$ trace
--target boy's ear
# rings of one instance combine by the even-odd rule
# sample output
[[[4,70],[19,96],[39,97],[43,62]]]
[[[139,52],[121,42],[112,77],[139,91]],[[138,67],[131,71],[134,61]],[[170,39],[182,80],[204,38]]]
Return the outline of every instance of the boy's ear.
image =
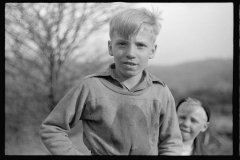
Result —
[[[201,130],[201,132],[205,132],[209,126],[211,124],[208,122],[206,122]]]
[[[109,55],[113,56],[112,45],[111,41],[109,39],[108,44]]]
[[[156,51],[157,47],[157,43],[156,45],[155,43],[151,51],[149,58],[150,59],[154,58]]]

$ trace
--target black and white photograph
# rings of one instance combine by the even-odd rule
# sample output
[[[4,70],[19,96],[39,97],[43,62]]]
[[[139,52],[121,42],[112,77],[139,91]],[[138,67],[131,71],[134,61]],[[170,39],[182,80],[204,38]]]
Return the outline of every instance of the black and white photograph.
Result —
[[[10,3],[5,3],[5,155],[127,155],[168,155],[172,156],[219,155],[233,155],[233,79],[234,39],[234,6],[233,2],[192,3],[188,2],[152,3],[131,3],[119,2],[99,3],[95,2],[69,3]]]

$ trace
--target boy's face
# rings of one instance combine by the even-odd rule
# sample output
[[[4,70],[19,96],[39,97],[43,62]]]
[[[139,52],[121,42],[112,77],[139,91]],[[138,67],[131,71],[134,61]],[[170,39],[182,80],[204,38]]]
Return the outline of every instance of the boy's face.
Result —
[[[132,77],[139,76],[139,78],[142,74],[142,72],[146,67],[148,63],[148,60],[154,57],[157,46],[153,43],[151,33],[141,28],[136,36],[132,36],[130,39],[126,39],[121,36],[115,30],[113,33],[111,39],[112,40],[108,42],[109,51],[109,55],[114,56],[114,60],[116,67],[116,73],[118,77],[122,80],[125,80]]]
[[[208,128],[209,122],[207,122],[207,116],[203,108],[200,106],[195,105],[195,106],[190,105],[189,106],[187,102],[183,102],[179,107],[177,111],[179,125],[183,139],[183,141],[187,141],[194,140],[200,132],[203,132]]]

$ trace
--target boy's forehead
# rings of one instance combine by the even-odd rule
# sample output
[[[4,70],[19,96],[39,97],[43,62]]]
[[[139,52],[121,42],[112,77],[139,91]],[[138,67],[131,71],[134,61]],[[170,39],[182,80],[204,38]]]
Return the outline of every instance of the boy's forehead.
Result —
[[[206,119],[207,121],[207,116],[205,111],[202,106],[201,107],[198,103],[192,102],[184,102],[179,106],[178,111],[179,109],[179,113],[186,115],[194,114],[196,116],[197,114],[197,117],[201,117],[202,119]]]
[[[189,112],[193,112],[200,108],[202,108],[198,103],[192,102],[184,102],[179,106],[178,110],[183,110]]]
[[[138,31],[140,32],[134,33],[136,34],[133,33],[126,36],[127,35],[123,35],[117,31],[118,30],[113,31],[112,37],[110,38],[121,40],[119,39],[124,40],[129,40],[133,39],[141,41],[152,41],[152,33],[148,30],[142,28]]]

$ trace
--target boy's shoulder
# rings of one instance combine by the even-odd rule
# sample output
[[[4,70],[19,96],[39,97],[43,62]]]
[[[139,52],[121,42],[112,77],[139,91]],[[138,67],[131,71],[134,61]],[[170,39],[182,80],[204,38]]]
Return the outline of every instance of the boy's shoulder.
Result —
[[[149,72],[148,73],[147,71],[149,78],[153,83],[162,85],[164,87],[168,86],[160,79],[155,76]]]
[[[104,76],[108,76],[109,75],[108,72],[104,71],[104,72],[95,73],[82,77],[79,82],[80,83],[92,82],[92,79],[94,81],[100,77]]]
[[[154,86],[160,86],[158,87],[153,87],[157,90],[162,91],[164,92],[161,92],[162,97],[164,94],[167,95],[169,96],[167,97],[172,97],[172,94],[169,88],[165,82],[163,82],[163,81],[152,74],[148,72],[148,75],[152,82],[152,84],[156,85]]]
[[[104,76],[109,76],[109,73],[106,71],[102,71],[104,72],[95,73],[88,75],[82,78],[83,80],[87,80],[92,78],[96,78]]]

